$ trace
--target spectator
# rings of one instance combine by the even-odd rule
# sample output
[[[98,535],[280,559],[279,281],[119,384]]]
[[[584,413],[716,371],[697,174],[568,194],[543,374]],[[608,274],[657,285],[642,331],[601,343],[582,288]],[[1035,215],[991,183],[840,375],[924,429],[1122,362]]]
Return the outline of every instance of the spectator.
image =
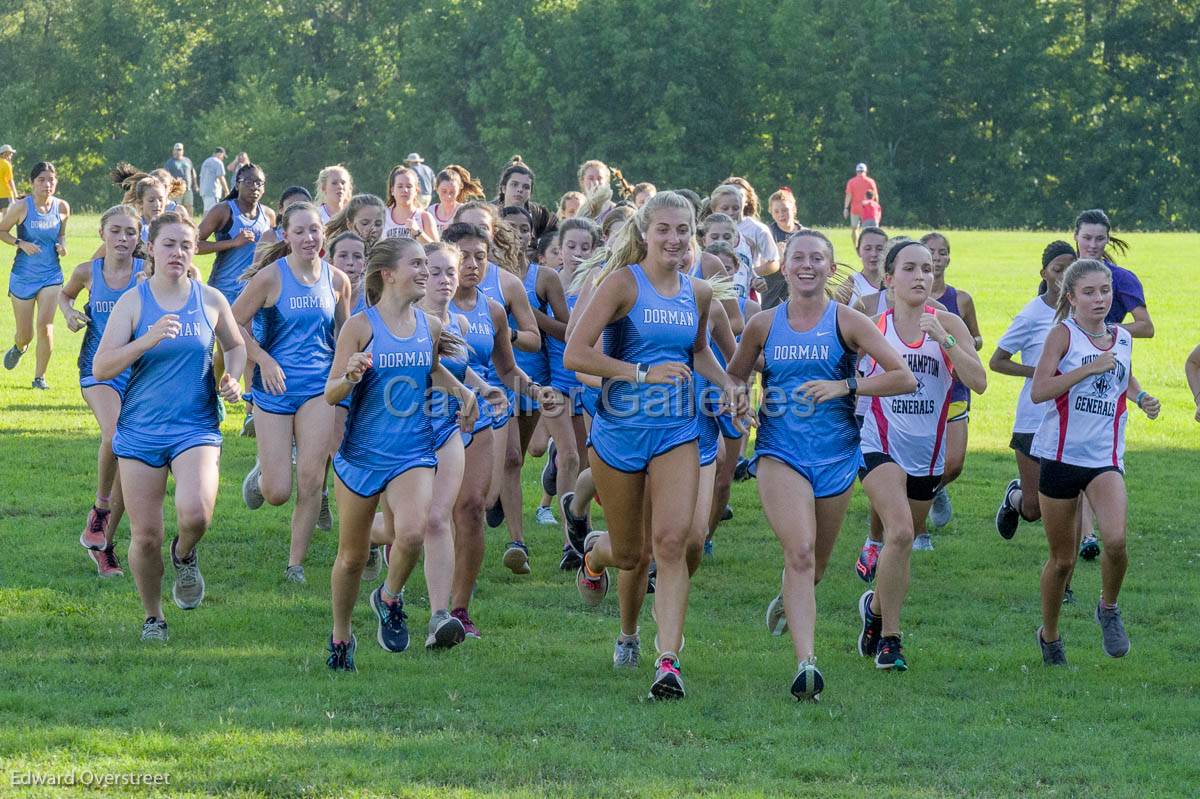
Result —
[[[223,147],[217,147],[211,156],[202,163],[199,175],[199,188],[203,203],[203,209],[205,214],[221,200],[230,191],[224,174],[225,170],[224,160],[227,154]]]
[[[247,152],[241,151],[236,157],[233,163],[227,167],[227,171],[231,174],[235,176],[240,168],[245,165],[251,163]]]
[[[9,144],[4,144],[0,149],[0,210],[7,209],[18,197],[13,175],[12,161],[15,155],[15,149]]]
[[[862,222],[862,204],[868,190],[874,193],[874,199],[878,202],[880,198],[876,182],[867,175],[868,169],[866,163],[859,163],[856,167],[856,176],[847,181],[845,191],[843,216],[849,219],[852,232],[852,239],[857,245],[857,232]]]
[[[418,179],[419,207],[423,209],[428,207],[432,198],[435,176],[433,170],[424,163],[424,159],[416,152],[412,152],[405,158],[405,164],[416,173]]]
[[[873,227],[877,227],[881,226],[882,209],[880,205],[875,199],[875,195],[873,191],[867,191],[861,206],[861,224],[862,228]]]
[[[177,143],[173,147],[171,157],[164,163],[164,167],[173,177],[183,180],[187,187],[180,199],[178,204],[184,208],[189,215],[193,214],[194,191],[198,189],[198,183],[195,169],[191,161],[184,155],[184,144]]]

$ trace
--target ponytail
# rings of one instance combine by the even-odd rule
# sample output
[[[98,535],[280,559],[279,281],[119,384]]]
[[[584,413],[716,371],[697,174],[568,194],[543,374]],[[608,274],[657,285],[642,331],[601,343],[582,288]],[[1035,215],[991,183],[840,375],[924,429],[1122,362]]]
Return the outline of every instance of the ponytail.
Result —
[[[644,236],[654,214],[661,209],[675,209],[686,210],[691,224],[691,232],[694,236],[695,219],[693,206],[684,196],[672,191],[665,191],[657,194],[646,202],[635,214],[632,220],[621,228],[616,234],[606,250],[580,266],[589,268],[603,260],[603,265],[594,281],[598,285],[615,271],[643,261],[648,253]]]

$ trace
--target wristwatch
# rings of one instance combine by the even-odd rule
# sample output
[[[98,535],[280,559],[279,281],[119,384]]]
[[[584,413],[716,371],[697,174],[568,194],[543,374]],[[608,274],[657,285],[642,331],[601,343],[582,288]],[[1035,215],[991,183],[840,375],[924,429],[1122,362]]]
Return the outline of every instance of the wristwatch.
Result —
[[[849,397],[853,399],[857,397],[858,382],[856,377],[850,377],[845,380],[849,393]]]
[[[647,382],[648,377],[649,368],[640,363],[635,365],[636,371],[636,381],[638,384]]]
[[[945,340],[941,345],[943,349],[948,351],[952,349],[956,346],[957,342],[956,338],[951,334],[948,333]]]

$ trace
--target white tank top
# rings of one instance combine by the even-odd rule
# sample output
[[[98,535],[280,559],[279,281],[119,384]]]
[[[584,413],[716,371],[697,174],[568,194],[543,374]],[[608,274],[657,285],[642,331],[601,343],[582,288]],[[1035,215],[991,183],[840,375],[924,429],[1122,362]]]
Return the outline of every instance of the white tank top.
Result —
[[[945,432],[953,378],[953,367],[946,353],[937,341],[925,334],[917,344],[910,344],[901,339],[894,326],[894,310],[887,310],[876,322],[885,339],[904,359],[917,380],[917,389],[910,394],[888,397],[870,397],[863,427],[861,443],[863,452],[883,453],[891,457],[907,474],[915,476],[936,476],[944,472]],[[872,360],[865,374],[871,376],[884,373],[883,369]],[[934,308],[926,306],[925,313],[936,313]]]
[[[1116,360],[1114,369],[1083,379],[1067,392],[1046,403],[1045,416],[1035,436],[1031,451],[1035,456],[1082,467],[1097,468],[1113,466],[1123,469],[1127,412],[1126,394],[1131,370],[1132,336],[1121,326],[1110,326],[1114,339],[1109,349],[1099,349],[1090,336],[1070,319],[1062,323],[1070,333],[1069,347],[1057,366],[1056,374],[1066,374],[1110,351],[1114,353]]]
[[[407,223],[398,223],[393,220],[394,207],[387,207],[384,217],[384,223],[381,235],[382,238],[413,238],[412,233]],[[413,212],[412,219],[419,223],[423,221],[423,215],[427,212],[419,210]]]
[[[853,271],[851,275],[853,287],[852,286],[851,306],[861,298],[880,291],[880,289],[875,288],[861,272]]]

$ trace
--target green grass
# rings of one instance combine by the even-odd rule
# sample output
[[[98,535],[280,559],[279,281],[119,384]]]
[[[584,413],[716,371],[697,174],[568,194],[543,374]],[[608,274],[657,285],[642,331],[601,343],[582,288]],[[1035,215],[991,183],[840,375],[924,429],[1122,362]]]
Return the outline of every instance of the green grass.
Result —
[[[163,796],[779,796],[1193,796],[1200,773],[1194,739],[1197,717],[1194,509],[1200,480],[1200,431],[1182,375],[1182,361],[1197,339],[1194,282],[1188,277],[1200,235],[1133,235],[1129,263],[1144,281],[1159,336],[1135,346],[1135,372],[1165,406],[1154,424],[1135,411],[1129,424],[1130,568],[1121,601],[1134,649],[1123,661],[1104,657],[1091,611],[1099,589],[1098,565],[1081,562],[1073,584],[1080,602],[1065,611],[1063,625],[1072,665],[1067,670],[1044,670],[1032,635],[1038,621],[1037,575],[1047,549],[1039,525],[1024,525],[1011,543],[998,539],[991,521],[1003,485],[1016,471],[1006,442],[1019,380],[996,376],[973,408],[968,470],[952,491],[957,516],[930,554],[915,553],[904,624],[911,671],[884,675],[853,653],[860,583],[850,569],[865,528],[865,498],[856,494],[830,570],[818,591],[817,649],[829,686],[820,705],[798,705],[786,694],[794,666],[789,640],[765,634],[763,607],[777,589],[782,558],[749,482],[734,486],[735,519],[718,532],[716,559],[706,562],[693,583],[684,662],[690,697],[668,706],[644,702],[650,671],[615,675],[609,662],[617,623],[615,596],[596,611],[583,610],[569,577],[557,571],[558,534],[527,519],[535,572],[517,579],[499,565],[503,533],[490,531],[488,556],[473,609],[486,637],[444,655],[385,655],[374,643],[365,589],[355,616],[360,636],[359,674],[330,676],[322,661],[329,620],[328,570],[335,553],[335,536],[318,532],[309,557],[307,587],[284,587],[289,509],[244,510],[238,487],[254,456],[253,440],[239,438],[240,409],[227,419],[221,490],[212,530],[200,548],[209,594],[202,609],[186,614],[166,603],[173,639],[164,647],[138,644],[141,610],[130,577],[102,583],[76,541],[94,488],[95,424],[79,395],[74,361],[80,340],[59,321],[49,393],[31,391],[32,352],[14,373],[0,372],[0,759],[5,772],[157,772],[171,775]],[[975,295],[988,355],[1009,319],[1032,296],[1045,233],[953,233],[952,282]],[[428,619],[419,569],[407,594],[415,626]],[[0,795],[57,796],[83,788],[10,789],[6,773]],[[97,245],[93,234],[71,238],[72,265]],[[12,336],[11,314],[0,313],[0,342]],[[72,221],[76,233],[95,229],[94,219]],[[528,500],[540,464],[527,469]],[[128,542],[127,521],[119,536],[122,562]]]

